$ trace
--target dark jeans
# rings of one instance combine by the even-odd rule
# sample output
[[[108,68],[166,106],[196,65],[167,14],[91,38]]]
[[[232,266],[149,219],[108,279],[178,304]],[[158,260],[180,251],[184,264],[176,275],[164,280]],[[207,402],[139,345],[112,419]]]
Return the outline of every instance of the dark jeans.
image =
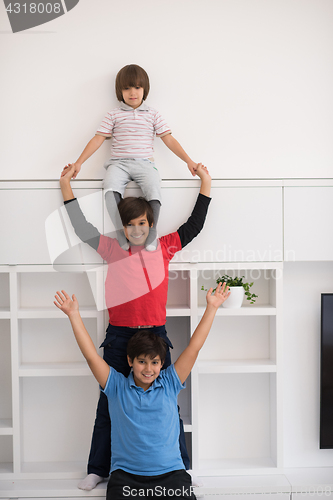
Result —
[[[179,470],[156,476],[143,476],[131,474],[119,469],[111,473],[107,488],[106,500],[138,500],[139,497],[147,499],[162,500],[166,498],[175,500],[180,499],[188,499],[195,500],[196,498],[192,491],[190,475],[184,470]]]
[[[111,423],[109,415],[107,398],[104,393],[100,392],[100,396],[97,408],[95,421],[88,464],[88,474],[94,473],[102,477],[109,477],[111,458]],[[106,338],[100,347],[104,347],[104,352],[103,359],[112,367],[127,377],[131,371],[127,361],[127,344],[132,335],[138,330],[127,327],[117,327],[109,324],[106,333]],[[165,340],[168,346],[167,353],[163,368],[167,368],[171,363],[171,358],[169,349],[172,345],[168,337],[164,326],[155,327],[148,329]],[[190,469],[190,462],[186,447],[183,423],[180,417],[180,434],[179,438],[180,450],[184,465],[186,469]]]

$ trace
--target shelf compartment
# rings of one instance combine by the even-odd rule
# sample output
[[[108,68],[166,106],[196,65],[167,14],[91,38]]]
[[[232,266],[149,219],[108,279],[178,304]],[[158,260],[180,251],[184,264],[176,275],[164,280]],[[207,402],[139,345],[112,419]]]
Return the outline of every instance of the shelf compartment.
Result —
[[[183,310],[187,314],[173,314],[176,315],[185,315],[190,314],[190,271],[182,269],[173,269],[169,271],[169,284],[168,289],[167,310],[175,311],[176,309]]]
[[[198,437],[200,473],[202,468],[219,470],[218,474],[227,473],[226,468],[235,469],[263,469],[277,466],[277,459],[275,451],[277,447],[277,431],[274,416],[276,409],[276,373],[214,373],[214,374],[199,374]]]
[[[7,272],[1,272],[0,270],[0,318],[2,317],[6,318],[9,313],[10,307],[10,302],[9,281],[9,273]]]
[[[78,300],[81,308],[95,309],[95,302],[93,293],[88,278],[87,273],[82,271],[78,272],[57,272],[49,270],[49,272],[18,272],[18,308],[20,313],[37,311],[48,311],[53,310],[61,313],[53,304],[54,296],[57,291],[65,290],[70,296],[74,293]]]
[[[44,375],[58,371],[74,371],[82,372],[82,365],[87,369],[87,373],[91,373],[90,372],[75,339],[70,323],[67,317],[62,313],[61,318],[50,321],[49,319],[23,319],[19,320],[20,369],[20,376],[26,376],[39,369]],[[85,325],[96,347],[97,347],[97,320],[89,318],[84,320]]]
[[[20,380],[21,432],[21,455],[22,471],[27,471],[33,469],[33,463],[44,463],[42,470],[58,472],[63,470],[67,467],[66,463],[80,462],[88,458],[92,431],[99,392],[98,384],[93,377],[28,377]],[[86,470],[84,464],[81,474]]]
[[[207,293],[200,288],[203,286],[207,289],[216,287],[216,279],[226,274],[232,277],[236,276],[240,277],[245,276],[244,282],[254,283],[250,289],[250,293],[254,293],[259,296],[255,299],[255,303],[251,305],[244,295],[243,306],[239,309],[228,310],[222,306],[217,313],[222,314],[229,314],[233,315],[242,314],[257,314],[276,315],[276,282],[282,275],[281,269],[268,269],[264,268],[244,269],[240,269],[234,270],[233,269],[204,269],[199,272],[198,277],[198,303],[199,307],[205,307],[206,303],[205,297]],[[249,313],[252,309],[259,312]],[[245,310],[243,312],[236,312]]]
[[[173,349],[170,349],[171,357],[171,362],[174,363],[189,343],[190,337],[190,319],[185,317],[168,317],[167,319],[166,326],[167,334],[173,345]],[[180,391],[178,398],[178,404],[180,408],[180,414],[185,427],[185,432],[189,432],[192,430],[191,423],[191,377],[190,375],[186,381],[186,388]]]
[[[276,365],[276,335],[275,318],[266,316],[236,317],[216,317],[206,341],[199,355],[199,362],[206,361],[234,363],[238,363],[243,362],[252,364],[257,362],[261,365],[263,364]]]
[[[11,421],[12,415],[12,385],[11,362],[11,349],[10,326],[9,320],[0,319],[0,392],[0,434],[4,434],[4,427],[10,427],[7,422]],[[6,424],[2,426],[2,422],[6,422]]]
[[[0,474],[5,473],[4,474],[13,472],[13,437],[10,435],[0,435]]]

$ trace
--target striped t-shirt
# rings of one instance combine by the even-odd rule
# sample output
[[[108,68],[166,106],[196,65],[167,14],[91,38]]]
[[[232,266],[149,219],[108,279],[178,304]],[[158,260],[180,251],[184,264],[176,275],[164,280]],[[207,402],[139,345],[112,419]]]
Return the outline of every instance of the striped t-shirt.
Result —
[[[154,152],[153,145],[155,135],[162,137],[172,132],[158,111],[142,103],[136,110],[122,102],[119,107],[107,113],[95,135],[100,135],[108,138],[112,137],[111,152],[111,158],[151,158]]]

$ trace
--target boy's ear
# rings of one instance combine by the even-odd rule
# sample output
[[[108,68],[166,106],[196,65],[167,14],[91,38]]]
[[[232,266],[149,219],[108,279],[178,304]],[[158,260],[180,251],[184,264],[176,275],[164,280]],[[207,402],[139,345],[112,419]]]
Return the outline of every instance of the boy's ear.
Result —
[[[133,365],[133,362],[129,356],[127,354],[127,360],[130,367],[134,366]]]

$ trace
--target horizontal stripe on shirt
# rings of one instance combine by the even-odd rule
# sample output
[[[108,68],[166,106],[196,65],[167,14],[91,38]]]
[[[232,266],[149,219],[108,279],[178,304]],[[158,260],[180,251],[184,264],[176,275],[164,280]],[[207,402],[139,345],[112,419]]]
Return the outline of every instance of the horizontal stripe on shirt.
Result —
[[[139,107],[134,109],[125,104],[121,103],[119,107],[107,113],[96,133],[97,135],[101,135],[108,138],[112,137],[111,152],[111,158],[149,158],[153,156],[154,152],[153,145],[155,135],[160,137],[172,133],[166,122],[157,110],[149,107],[144,103]]]

